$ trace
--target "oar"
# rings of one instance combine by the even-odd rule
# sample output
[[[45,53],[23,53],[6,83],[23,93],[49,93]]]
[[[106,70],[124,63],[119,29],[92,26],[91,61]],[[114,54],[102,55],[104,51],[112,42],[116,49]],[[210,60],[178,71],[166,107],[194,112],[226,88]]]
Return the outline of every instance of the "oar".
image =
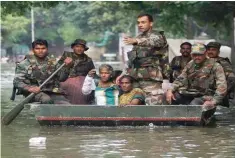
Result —
[[[17,105],[9,112],[2,118],[2,123],[5,125],[9,125],[17,116],[23,109],[25,104],[27,104],[36,94],[34,93],[32,93],[28,96],[21,102]],[[66,64],[64,62],[60,67],[49,76],[49,78],[48,78],[39,86],[40,88],[44,86],[59,70]]]

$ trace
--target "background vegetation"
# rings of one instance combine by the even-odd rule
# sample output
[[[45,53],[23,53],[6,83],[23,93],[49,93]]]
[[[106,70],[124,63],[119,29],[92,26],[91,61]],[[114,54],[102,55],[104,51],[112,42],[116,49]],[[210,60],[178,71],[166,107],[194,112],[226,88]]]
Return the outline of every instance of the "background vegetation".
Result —
[[[222,2],[193,1],[187,2],[169,2],[139,1],[133,2],[129,1],[125,2],[86,1],[56,2],[31,2],[27,1],[11,2],[6,1],[1,3],[1,36],[2,48],[10,47],[15,44],[31,44],[31,22],[30,11],[32,7],[34,11],[35,27],[35,38],[46,38],[50,44],[61,49],[65,46],[69,45],[77,38],[83,38],[90,42],[100,43],[104,40],[105,32],[110,33],[106,47],[111,51],[115,51],[118,47],[117,45],[119,34],[123,32],[135,35],[136,21],[136,16],[140,13],[146,12],[152,14],[155,20],[155,27],[160,30],[164,30],[166,34],[167,38],[185,38],[192,39],[198,36],[201,32],[205,32],[211,37],[224,44],[230,46],[232,45],[233,32],[232,21],[235,16],[235,2],[230,1]]]

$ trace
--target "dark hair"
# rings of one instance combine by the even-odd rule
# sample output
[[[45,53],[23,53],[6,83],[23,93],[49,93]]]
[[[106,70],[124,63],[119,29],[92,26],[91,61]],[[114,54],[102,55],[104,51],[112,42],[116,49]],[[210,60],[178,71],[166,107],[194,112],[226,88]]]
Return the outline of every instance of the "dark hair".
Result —
[[[192,47],[192,44],[188,42],[185,42],[181,44],[180,47],[181,49],[183,45],[187,45],[191,47]]]
[[[130,83],[134,84],[133,83],[137,80],[136,79],[129,75],[124,75],[118,80],[120,81],[125,78],[129,79]]]
[[[142,16],[147,16],[149,21],[152,22],[153,22],[153,18],[152,15],[145,13],[141,13],[143,14],[139,14],[137,18],[144,17]]]
[[[122,70],[115,70],[113,71],[113,75],[112,75],[114,80],[116,80],[116,78],[122,74]]]
[[[35,45],[45,45],[48,49],[48,42],[46,40],[40,39],[38,39],[33,42],[32,43],[32,47],[33,49],[37,46]]]

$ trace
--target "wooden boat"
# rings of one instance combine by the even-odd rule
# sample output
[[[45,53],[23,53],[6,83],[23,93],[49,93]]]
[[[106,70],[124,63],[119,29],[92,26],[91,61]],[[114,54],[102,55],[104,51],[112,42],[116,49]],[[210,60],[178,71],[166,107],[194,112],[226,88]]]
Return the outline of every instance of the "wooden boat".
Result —
[[[158,125],[170,125],[172,126],[177,125],[181,125],[194,126],[206,124],[208,120],[213,114],[216,110],[203,112],[203,111],[200,105],[170,105],[134,106],[119,107],[115,106],[108,106],[86,105],[64,105],[60,104],[56,105],[50,104],[27,104],[26,107],[33,109],[35,114],[36,118],[40,125],[65,125],[88,126],[135,126]]]

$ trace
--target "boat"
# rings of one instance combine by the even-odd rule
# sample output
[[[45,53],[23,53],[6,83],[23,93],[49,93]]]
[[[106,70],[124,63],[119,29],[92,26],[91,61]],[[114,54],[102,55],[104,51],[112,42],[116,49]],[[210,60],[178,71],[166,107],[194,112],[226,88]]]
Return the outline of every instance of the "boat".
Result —
[[[203,111],[202,106],[198,105],[152,105],[148,106],[144,105],[119,107],[117,106],[108,106],[86,105],[75,105],[53,104],[43,104],[32,103],[30,104],[24,105],[32,110],[36,118],[36,119],[41,126],[45,126],[62,125],[68,126],[72,125],[77,126],[151,126],[149,125],[158,126],[163,126],[167,125],[174,126],[178,125],[189,126],[195,126],[206,125],[209,121],[215,110]]]

